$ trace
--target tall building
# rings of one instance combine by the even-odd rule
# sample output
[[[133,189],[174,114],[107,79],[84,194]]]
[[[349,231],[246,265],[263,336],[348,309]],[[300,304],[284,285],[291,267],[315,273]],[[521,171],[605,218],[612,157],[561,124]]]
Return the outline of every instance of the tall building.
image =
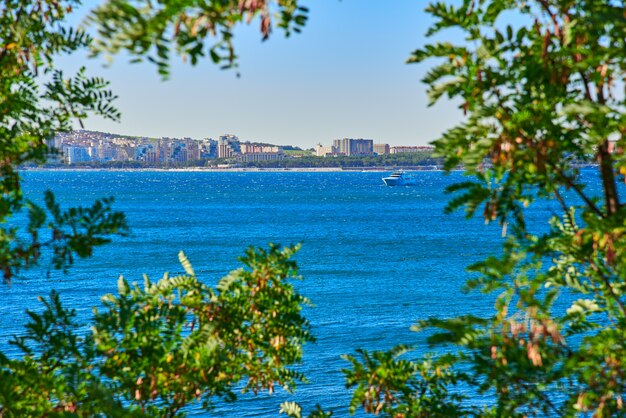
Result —
[[[283,150],[279,146],[264,145],[253,143],[248,142],[240,143],[240,151],[242,154],[255,153],[277,153]]]
[[[218,144],[218,158],[231,158],[240,153],[240,145],[238,137],[234,135],[223,135],[219,137]]]
[[[116,149],[109,143],[100,143],[96,148],[97,161],[110,161],[116,159]]]
[[[62,152],[64,160],[67,164],[71,164],[81,162],[87,162],[91,160],[89,155],[84,147],[76,146],[69,146],[67,145],[62,147]]]
[[[316,156],[321,157],[331,156],[336,155],[338,151],[337,150],[335,146],[322,146],[322,145],[318,143],[315,148],[316,154]]]
[[[218,152],[218,141],[214,140],[210,138],[204,138],[199,145],[200,151],[199,149],[200,158],[205,158],[209,159],[213,158],[217,158]]]
[[[349,156],[360,155],[373,155],[373,139],[362,139],[344,138],[342,139],[337,139],[333,141],[333,145],[336,149],[338,154],[343,155]]]
[[[390,148],[389,144],[374,144],[373,147],[373,152],[378,155],[382,155],[391,153],[390,152]]]

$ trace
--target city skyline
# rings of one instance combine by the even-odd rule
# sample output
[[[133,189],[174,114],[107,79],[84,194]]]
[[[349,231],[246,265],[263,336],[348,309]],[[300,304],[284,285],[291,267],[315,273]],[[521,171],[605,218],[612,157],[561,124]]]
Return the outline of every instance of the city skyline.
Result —
[[[153,141],[166,139],[169,140],[195,140],[193,141],[217,140],[224,137],[233,137],[244,143],[272,145],[282,147],[294,147],[309,151],[314,151],[321,145],[328,143],[333,143],[340,140],[353,139],[358,139],[354,136],[349,136],[341,138],[328,138],[320,140],[313,146],[306,146],[296,143],[287,143],[281,144],[244,137],[235,132],[223,132],[216,135],[206,135],[202,137],[182,136],[171,136],[161,135],[153,136],[140,134],[131,134],[123,132],[113,131],[103,131],[85,128],[77,128],[71,131],[58,133],[56,137],[69,137],[83,134],[96,134],[111,137],[115,137],[124,138],[130,140],[134,139],[139,140],[151,140]],[[428,144],[424,145],[412,144],[402,144],[379,140],[371,137],[367,140],[373,141],[373,145],[387,145],[393,147],[421,147],[433,148]],[[364,138],[358,138],[360,141]]]
[[[388,154],[415,153],[433,149],[428,146],[414,146],[392,145],[385,143],[374,143],[374,139],[352,138],[333,139],[331,147],[319,144],[313,149],[301,149],[297,151],[299,147],[292,145],[283,146],[246,140],[242,141],[237,135],[229,134],[219,135],[216,140],[210,137],[200,138],[185,138],[133,136],[104,132],[85,130],[75,130],[70,132],[61,132],[48,142],[50,146],[59,151],[59,155],[53,158],[55,163],[76,164],[74,163],[135,161],[150,164],[177,164],[191,162],[196,163],[219,159],[228,164],[267,161],[277,161],[305,156],[327,157],[352,156],[372,156]],[[283,154],[283,147],[297,153],[288,155]]]
[[[110,67],[102,68],[102,59],[66,59],[62,66],[70,71],[84,64],[95,74],[111,81],[111,88],[119,97],[116,103],[122,114],[121,124],[92,117],[85,121],[85,129],[136,135],[203,138],[231,131],[255,141],[312,148],[317,144],[333,138],[356,137],[375,138],[377,142],[404,145],[425,145],[462,118],[455,104],[451,103],[428,108],[425,87],[420,83],[427,67],[404,64],[411,52],[424,44],[428,20],[423,12],[424,3],[401,0],[383,7],[371,0],[350,1],[321,0],[303,2],[310,8],[309,21],[303,32],[286,39],[277,28],[268,42],[261,43],[257,21],[249,27],[241,26],[236,31],[235,40],[240,66],[237,71],[221,71],[206,59],[195,67],[183,64],[177,56],[173,58],[171,80],[162,82],[151,64],[128,64],[127,56],[115,56]],[[88,4],[76,15],[77,22],[87,12]]]

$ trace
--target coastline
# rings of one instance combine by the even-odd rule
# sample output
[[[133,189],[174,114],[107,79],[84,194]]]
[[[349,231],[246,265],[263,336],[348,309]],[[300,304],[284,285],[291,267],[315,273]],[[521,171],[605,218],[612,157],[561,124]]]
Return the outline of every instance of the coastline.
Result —
[[[447,170],[433,166],[419,166],[391,167],[298,167],[282,168],[276,167],[270,168],[246,167],[208,167],[160,168],[156,167],[146,168],[116,168],[94,167],[23,167],[18,170],[22,172],[33,171],[43,172],[52,171],[83,172],[193,172],[197,173],[202,172],[211,173],[234,172],[240,173],[245,172],[267,172],[286,173],[290,172],[299,173],[337,173],[341,172],[348,173],[387,173],[400,170],[417,173],[422,172],[442,172]],[[596,164],[581,164],[574,167],[581,169],[594,169],[599,166]],[[464,169],[458,167],[449,171],[464,171]]]
[[[96,168],[74,167],[55,167],[53,168],[39,167],[23,168],[19,171],[74,171],[83,172],[206,172],[210,173],[231,172],[305,172],[310,173],[321,172],[344,172],[349,173],[364,172],[383,173],[401,169],[408,171],[444,171],[440,169],[426,168],[417,169],[414,167],[360,167],[349,168],[335,167],[305,167],[283,168],[213,168],[201,167],[179,168]]]

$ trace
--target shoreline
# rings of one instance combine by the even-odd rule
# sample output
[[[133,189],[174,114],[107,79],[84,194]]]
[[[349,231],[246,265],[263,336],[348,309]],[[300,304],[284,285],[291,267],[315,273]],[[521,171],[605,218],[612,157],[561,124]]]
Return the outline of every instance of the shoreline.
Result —
[[[30,171],[57,171],[80,172],[205,172],[209,173],[232,172],[306,172],[310,173],[321,172],[319,173],[330,172],[361,173],[384,173],[402,169],[406,171],[418,172],[422,171],[424,172],[443,171],[442,169],[405,167],[407,168],[395,167],[375,167],[353,168],[329,167],[305,167],[283,168],[207,168],[203,167],[189,168],[84,168],[80,167],[54,168],[37,167],[33,168],[23,168],[19,170],[23,172]]]
[[[243,173],[248,172],[289,173],[289,172],[300,173],[387,173],[399,170],[416,173],[423,172],[446,172],[443,168],[432,166],[410,166],[406,167],[303,167],[281,168],[277,167],[271,168],[245,167],[222,167],[218,168],[202,167],[170,168],[160,168],[156,167],[146,168],[116,168],[94,167],[28,167],[19,169],[20,172],[48,172],[52,171],[67,172],[168,172],[223,173],[230,172]],[[599,166],[596,164],[586,164],[576,166],[576,168],[583,169],[595,169]],[[447,171],[451,172],[464,171],[464,168],[456,168]]]

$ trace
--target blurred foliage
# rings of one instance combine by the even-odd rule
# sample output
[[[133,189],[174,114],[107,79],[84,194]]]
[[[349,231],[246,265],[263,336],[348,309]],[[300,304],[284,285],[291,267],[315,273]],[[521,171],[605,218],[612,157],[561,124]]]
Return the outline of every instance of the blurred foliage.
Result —
[[[457,42],[434,42],[414,52],[409,63],[435,58],[435,65],[424,77],[433,104],[444,96],[458,100],[466,118],[435,142],[436,154],[448,171],[462,165],[470,178],[448,189],[454,195],[447,210],[464,209],[468,215],[499,223],[506,238],[502,253],[470,266],[466,290],[495,295],[493,315],[421,320],[413,329],[428,332],[428,343],[439,349],[434,355],[412,360],[407,347],[347,355],[346,385],[354,390],[350,410],[391,417],[454,416],[622,416],[626,381],[626,309],[624,303],[626,268],[626,210],[620,199],[618,182],[624,182],[626,133],[626,6],[620,1],[592,0],[463,0],[452,6],[438,1],[427,8],[434,19],[429,36],[450,29],[465,36]],[[55,292],[45,303],[44,313],[31,312],[27,332],[12,342],[25,354],[17,359],[0,355],[0,416],[78,416],[182,416],[185,406],[198,402],[208,409],[215,399],[234,400],[236,387],[255,392],[282,386],[291,389],[305,377],[288,367],[301,360],[303,342],[313,340],[300,309],[308,302],[286,282],[297,270],[290,258],[295,249],[271,247],[269,251],[249,250],[243,261],[247,268],[233,272],[212,289],[200,283],[183,254],[179,257],[187,274],[153,283],[146,279],[143,288],[120,279],[118,295],[103,298],[104,309],[95,312],[91,333],[81,333],[73,311],[64,308]],[[296,31],[306,22],[306,11],[293,1],[105,1],[90,17],[100,36],[94,44],[85,33],[64,26],[63,20],[76,2],[8,1],[0,12],[3,41],[0,51],[0,137],[2,154],[0,215],[3,221],[23,209],[31,216],[27,234],[3,227],[1,253],[6,277],[38,260],[40,246],[52,246],[55,266],[66,268],[74,255],[86,256],[112,233],[124,232],[123,217],[110,212],[110,200],[97,201],[94,207],[61,211],[51,195],[45,196],[46,210],[22,198],[17,165],[28,162],[44,162],[48,148],[45,142],[56,131],[69,129],[70,120],[92,113],[118,118],[104,80],[87,78],[83,70],[71,79],[54,70],[51,57],[91,46],[95,54],[127,51],[137,59],[148,58],[166,77],[172,50],[195,64],[207,51],[212,60],[229,68],[237,64],[231,40],[234,24],[259,17],[262,37],[269,36],[273,12],[280,28]],[[560,208],[539,233],[528,228],[524,214],[533,203],[550,199]],[[602,195],[590,194],[575,161],[586,161],[596,159]],[[297,402],[282,403],[281,412],[292,417],[304,416]],[[40,244],[37,231],[47,226],[53,239]],[[308,417],[331,416],[318,407]],[[617,140],[612,153],[609,140]]]
[[[299,312],[309,302],[296,292],[289,281],[297,277],[297,265],[290,259],[298,247],[286,248],[271,245],[268,251],[250,248],[241,260],[245,268],[232,272],[213,289],[199,282],[187,258],[179,254],[185,275],[164,277],[155,284],[145,277],[143,288],[120,277],[117,295],[105,295],[102,310],[95,310],[89,333],[77,319],[75,311],[64,307],[57,292],[52,291],[41,312],[28,311],[29,321],[24,332],[10,342],[22,355],[0,353],[0,417],[85,416],[183,416],[185,406],[198,402],[208,410],[216,399],[235,400],[237,391],[273,391],[279,386],[291,391],[305,377],[291,366],[301,361],[303,343],[313,340],[308,323]],[[72,124],[92,114],[117,121],[121,115],[113,105],[115,98],[104,79],[88,76],[84,68],[69,78],[53,64],[58,58],[96,45],[86,31],[68,26],[65,19],[81,2],[69,0],[7,0],[0,7],[0,197],[0,265],[7,283],[20,271],[49,258],[51,268],[67,269],[77,257],[89,257],[95,247],[109,242],[113,235],[125,235],[128,230],[124,215],[111,209],[113,198],[98,199],[92,206],[63,209],[49,190],[39,204],[23,195],[19,167],[44,164],[49,156],[59,153],[53,147],[54,134],[72,129]],[[262,1],[226,2],[188,2],[164,2],[141,40],[135,37],[133,53],[144,53],[136,46],[147,40],[162,53],[162,37],[171,30],[162,26],[164,17],[177,26],[175,38],[181,40],[181,49],[195,60],[201,53],[196,47],[188,51],[189,39],[207,36],[207,19],[217,25],[222,42],[229,46],[231,26],[238,20],[261,15],[263,36],[270,35],[269,5]],[[99,27],[114,43],[123,40],[124,29],[136,31],[128,20],[132,2],[106,2],[93,13],[94,23],[99,18],[120,26],[111,32]],[[304,9],[297,9],[295,1],[279,1],[279,25],[289,32],[304,24]],[[140,16],[147,17],[153,2],[144,2]],[[159,71],[164,72],[165,64],[159,60]],[[223,59],[211,51],[215,62]],[[232,52],[227,59],[234,64]]]
[[[209,411],[215,399],[236,400],[236,391],[245,392],[274,391],[277,386],[291,391],[305,377],[292,367],[301,360],[303,344],[313,340],[308,322],[300,314],[308,300],[296,292],[290,281],[298,278],[296,264],[291,258],[298,248],[271,245],[269,250],[249,248],[241,259],[244,268],[233,271],[212,288],[199,281],[190,263],[182,252],[178,256],[186,274],[171,277],[167,274],[155,283],[144,277],[143,287],[119,277],[117,295],[107,295],[102,298],[103,309],[95,309],[90,331],[85,334],[84,325],[76,322],[76,311],[63,307],[58,294],[54,291],[48,299],[41,299],[44,305],[43,312],[27,311],[30,318],[25,333],[11,342],[24,354],[21,358],[8,358],[0,354],[0,417],[50,416],[133,416],[166,417],[185,416],[185,406],[197,404]]]
[[[98,37],[91,47],[94,55],[105,54],[112,55],[124,51],[128,52],[136,63],[145,59],[157,65],[158,71],[165,79],[169,75],[170,58],[172,51],[193,65],[206,56],[225,69],[237,67],[237,58],[233,43],[233,29],[240,22],[250,23],[257,18],[263,41],[269,37],[273,26],[280,27],[288,37],[292,32],[300,32],[307,20],[308,9],[299,5],[297,0],[184,0],[180,1],[158,0],[154,1],[138,0],[106,0],[94,10],[88,21],[97,29]]]
[[[298,403],[294,402],[285,402],[281,404],[279,412],[286,415],[291,418],[303,418],[303,414],[302,407]],[[328,418],[332,417],[333,413],[325,411],[318,405],[316,405],[315,409],[306,416],[308,418]]]
[[[92,39],[83,31],[66,25],[65,18],[79,2],[74,1],[30,0],[6,0],[0,8],[0,124],[0,228],[0,264],[5,282],[9,282],[19,270],[38,264],[46,250],[51,250],[51,266],[64,269],[71,265],[75,257],[89,256],[95,247],[109,241],[112,234],[126,234],[127,228],[123,214],[111,211],[112,199],[103,199],[86,208],[73,208],[62,211],[50,192],[46,193],[44,206],[36,204],[23,195],[18,167],[23,164],[42,164],[53,150],[48,146],[55,133],[71,129],[73,121],[82,119],[91,114],[114,120],[119,119],[119,113],[112,103],[115,97],[108,88],[108,83],[98,77],[88,77],[83,67],[74,76],[67,76],[53,65],[55,59],[87,47]],[[20,228],[14,219],[24,214],[28,217],[27,228]]]
[[[398,346],[387,352],[379,351],[371,353],[361,349],[357,350],[359,356],[348,355],[343,358],[350,363],[352,368],[343,370],[346,377],[346,386],[350,388],[355,387],[349,410],[353,415],[360,406],[368,413],[377,415],[381,414],[392,417],[450,417],[463,415],[467,409],[461,404],[465,397],[449,391],[448,388],[464,380],[464,375],[451,369],[450,365],[453,358],[448,356],[441,356],[437,359],[426,358],[420,361],[412,361],[398,358],[408,351],[408,347]]]
[[[38,264],[46,248],[52,249],[51,266],[63,269],[69,267],[75,258],[91,255],[94,247],[109,241],[112,235],[128,233],[124,215],[111,210],[112,199],[99,200],[91,208],[76,208],[61,212],[50,192],[46,195],[45,206],[38,205],[23,196],[18,167],[43,164],[49,155],[59,152],[52,147],[55,134],[70,130],[77,120],[80,124],[89,114],[119,121],[120,114],[113,104],[116,97],[108,88],[108,82],[99,77],[89,77],[83,67],[72,77],[55,68],[55,61],[62,56],[89,49],[94,52],[116,53],[124,49],[138,59],[145,57],[158,65],[158,72],[167,76],[170,48],[195,64],[207,51],[214,62],[230,67],[236,64],[232,41],[233,27],[240,22],[250,22],[258,16],[261,23],[261,32],[264,40],[270,35],[272,23],[289,34],[300,31],[306,21],[307,10],[297,4],[297,0],[267,0],[147,1],[112,0],[103,2],[89,14],[88,20],[96,27],[97,37],[95,41],[83,28],[75,28],[67,24],[67,18],[80,4],[80,0],[6,0],[0,8],[0,150],[0,265],[6,283],[22,269]],[[13,219],[25,212],[30,218],[26,232],[16,226]],[[215,41],[205,52],[204,43],[211,39]]]
[[[502,256],[493,256],[468,268],[472,275],[465,289],[495,295],[495,313],[483,318],[472,316],[422,320],[413,329],[428,332],[428,342],[438,349],[433,361],[443,361],[447,368],[419,370],[420,361],[394,360],[393,352],[349,357],[352,368],[346,371],[349,385],[356,386],[352,407],[362,404],[366,412],[393,417],[438,416],[625,416],[623,398],[626,391],[626,311],[624,304],[626,269],[626,209],[618,196],[626,171],[626,100],[623,87],[626,76],[626,7],[623,2],[599,0],[541,0],[520,2],[509,0],[464,0],[454,5],[436,2],[426,9],[435,19],[427,34],[440,36],[450,29],[465,36],[457,42],[434,42],[414,52],[409,61],[418,63],[434,57],[436,63],[424,77],[432,104],[446,96],[458,101],[466,119],[433,143],[447,170],[463,165],[469,180],[450,187],[449,211],[464,208],[468,217],[481,216],[488,222],[499,222],[505,237]],[[534,202],[551,200],[561,211],[544,219],[545,224],[528,227],[525,214]],[[595,160],[602,194],[591,194],[576,162],[591,159]],[[461,392],[468,397],[464,400],[448,395]],[[609,140],[616,140],[614,153],[610,149]],[[440,415],[438,407],[453,408]]]

